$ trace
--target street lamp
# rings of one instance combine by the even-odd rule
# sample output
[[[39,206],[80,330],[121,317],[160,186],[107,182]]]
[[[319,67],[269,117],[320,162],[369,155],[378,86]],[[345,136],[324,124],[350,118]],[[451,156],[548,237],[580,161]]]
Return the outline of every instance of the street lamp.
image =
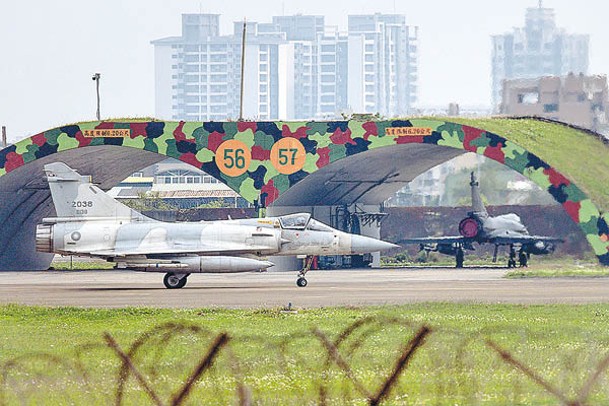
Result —
[[[97,102],[97,110],[96,114],[98,122],[99,121],[101,121],[100,116],[100,102],[99,85],[101,74],[99,73],[95,73],[92,78],[92,80],[96,82]]]

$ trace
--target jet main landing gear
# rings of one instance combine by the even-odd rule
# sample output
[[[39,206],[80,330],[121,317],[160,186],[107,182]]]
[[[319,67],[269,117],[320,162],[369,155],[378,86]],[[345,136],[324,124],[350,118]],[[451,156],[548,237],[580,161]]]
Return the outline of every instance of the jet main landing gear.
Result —
[[[306,273],[310,270],[312,265],[314,261],[314,256],[307,256],[305,259],[304,267],[303,268],[298,274],[298,278],[296,282],[297,286],[300,287],[306,287],[308,283],[306,279],[305,278]]]
[[[464,252],[462,247],[458,247],[455,255],[456,263],[455,267],[458,268],[463,268],[464,264]]]
[[[516,251],[513,245],[510,245],[509,257],[508,262],[508,268],[515,268],[516,266]]]
[[[189,274],[183,274],[167,273],[164,277],[163,282],[166,288],[171,289],[178,289],[183,287],[186,285]]]
[[[523,249],[520,249],[518,254],[518,258],[519,266],[522,267],[528,267],[528,258],[526,252],[525,253]]]

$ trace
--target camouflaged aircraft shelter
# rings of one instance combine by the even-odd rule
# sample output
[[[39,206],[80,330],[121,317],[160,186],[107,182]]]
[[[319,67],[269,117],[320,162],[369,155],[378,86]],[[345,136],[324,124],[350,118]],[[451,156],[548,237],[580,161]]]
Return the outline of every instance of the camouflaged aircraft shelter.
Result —
[[[35,252],[35,226],[42,218],[54,215],[54,210],[43,171],[43,164],[61,160],[84,174],[89,174],[105,191],[132,173],[167,157],[173,157],[197,167],[222,181],[249,201],[268,206],[327,206],[356,203],[379,204],[418,175],[438,164],[469,151],[484,155],[519,172],[550,193],[580,227],[601,263],[609,266],[609,214],[600,212],[608,209],[609,148],[599,136],[558,124],[534,120],[496,119],[466,120],[405,119],[388,121],[275,122],[192,122],[138,121],[86,122],[52,129],[23,140],[0,151],[0,270],[42,270],[49,266],[52,256]]]

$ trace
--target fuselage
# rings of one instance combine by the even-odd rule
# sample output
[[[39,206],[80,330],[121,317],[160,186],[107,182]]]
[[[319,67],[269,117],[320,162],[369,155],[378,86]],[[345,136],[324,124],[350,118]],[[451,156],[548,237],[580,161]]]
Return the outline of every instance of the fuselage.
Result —
[[[132,221],[128,219],[70,219],[52,218],[43,220],[37,231],[37,246],[39,250],[67,255],[87,255],[108,258],[143,255],[149,256],[177,255],[184,253],[203,255],[249,254],[258,256],[279,255],[342,255],[369,252],[371,247],[358,251],[358,244],[353,244],[353,238],[377,241],[366,237],[356,236],[334,229],[313,219],[301,227],[283,228],[280,218],[272,218],[229,220],[195,223],[168,223],[154,220]]]
[[[487,240],[491,240],[498,237],[515,237],[529,235],[528,231],[517,215],[513,213],[493,217],[488,217],[480,220],[482,225],[482,229],[483,233],[481,233],[480,238]]]

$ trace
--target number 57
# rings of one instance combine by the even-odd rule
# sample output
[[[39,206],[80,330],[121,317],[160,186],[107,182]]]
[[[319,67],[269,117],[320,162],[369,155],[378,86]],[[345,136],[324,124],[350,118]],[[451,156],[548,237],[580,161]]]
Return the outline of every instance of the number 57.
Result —
[[[280,148],[278,151],[278,161],[280,165],[293,165],[295,164],[296,156],[298,149],[292,148],[289,149],[285,148]],[[291,158],[290,156],[291,153]]]

